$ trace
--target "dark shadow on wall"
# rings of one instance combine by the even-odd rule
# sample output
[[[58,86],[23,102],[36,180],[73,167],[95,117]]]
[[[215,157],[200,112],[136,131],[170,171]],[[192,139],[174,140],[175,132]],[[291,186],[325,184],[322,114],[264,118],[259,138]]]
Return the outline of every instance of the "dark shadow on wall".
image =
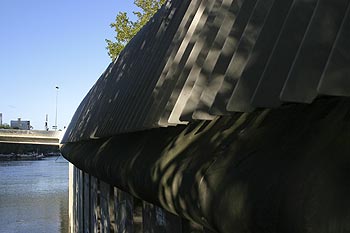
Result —
[[[274,232],[279,233],[290,232],[311,233],[328,232],[350,232],[350,206],[349,195],[350,161],[349,156],[350,146],[348,142],[350,129],[350,100],[346,98],[323,98],[310,105],[287,105],[280,109],[257,111],[243,114],[237,113],[230,117],[221,117],[209,122],[195,122],[187,126],[170,127],[114,136],[109,138],[64,144],[62,148],[63,155],[77,167],[104,181],[130,193],[134,196],[160,206],[171,212],[203,225],[218,232],[228,233],[233,232]]]

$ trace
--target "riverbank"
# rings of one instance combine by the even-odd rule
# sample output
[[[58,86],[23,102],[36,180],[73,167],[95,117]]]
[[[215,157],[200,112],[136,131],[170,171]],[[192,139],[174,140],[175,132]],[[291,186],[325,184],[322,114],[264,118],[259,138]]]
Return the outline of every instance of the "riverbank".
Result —
[[[12,153],[10,154],[0,154],[0,161],[8,161],[12,160],[16,161],[21,160],[25,161],[26,160],[40,160],[49,157],[57,157],[62,155],[59,153],[45,153],[47,154],[40,153],[42,154],[34,153],[30,153],[22,154]]]

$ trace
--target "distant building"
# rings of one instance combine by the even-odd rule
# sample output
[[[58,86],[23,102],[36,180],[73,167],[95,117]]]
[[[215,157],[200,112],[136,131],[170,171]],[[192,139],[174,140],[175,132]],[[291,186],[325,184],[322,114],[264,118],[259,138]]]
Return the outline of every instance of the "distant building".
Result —
[[[2,124],[2,113],[0,113],[0,127]]]
[[[18,118],[18,120],[13,120],[9,123],[11,124],[11,128],[25,130],[30,130],[31,126],[30,125],[30,121],[22,121],[21,118]]]

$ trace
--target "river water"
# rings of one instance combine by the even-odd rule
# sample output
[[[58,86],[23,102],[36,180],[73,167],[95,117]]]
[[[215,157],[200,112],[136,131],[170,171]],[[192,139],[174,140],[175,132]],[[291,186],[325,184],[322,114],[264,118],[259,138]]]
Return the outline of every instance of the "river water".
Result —
[[[64,233],[68,232],[68,162],[60,156],[56,161],[55,157],[34,161],[0,161],[0,233],[20,233],[24,232],[37,233],[55,233],[57,232]]]

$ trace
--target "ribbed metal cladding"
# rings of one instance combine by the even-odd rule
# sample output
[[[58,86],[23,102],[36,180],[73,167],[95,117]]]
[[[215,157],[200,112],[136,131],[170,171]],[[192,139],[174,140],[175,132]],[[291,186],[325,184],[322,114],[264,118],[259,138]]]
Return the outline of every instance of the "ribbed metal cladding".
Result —
[[[209,120],[219,115],[226,115],[236,112],[248,112],[258,108],[276,108],[287,102],[310,103],[319,95],[350,96],[350,37],[349,0],[280,0],[169,0],[140,32],[129,43],[115,62],[111,63],[87,95],[79,107],[66,133],[64,141],[69,142],[105,137],[127,132],[132,132],[151,128],[172,126],[194,120]]]

